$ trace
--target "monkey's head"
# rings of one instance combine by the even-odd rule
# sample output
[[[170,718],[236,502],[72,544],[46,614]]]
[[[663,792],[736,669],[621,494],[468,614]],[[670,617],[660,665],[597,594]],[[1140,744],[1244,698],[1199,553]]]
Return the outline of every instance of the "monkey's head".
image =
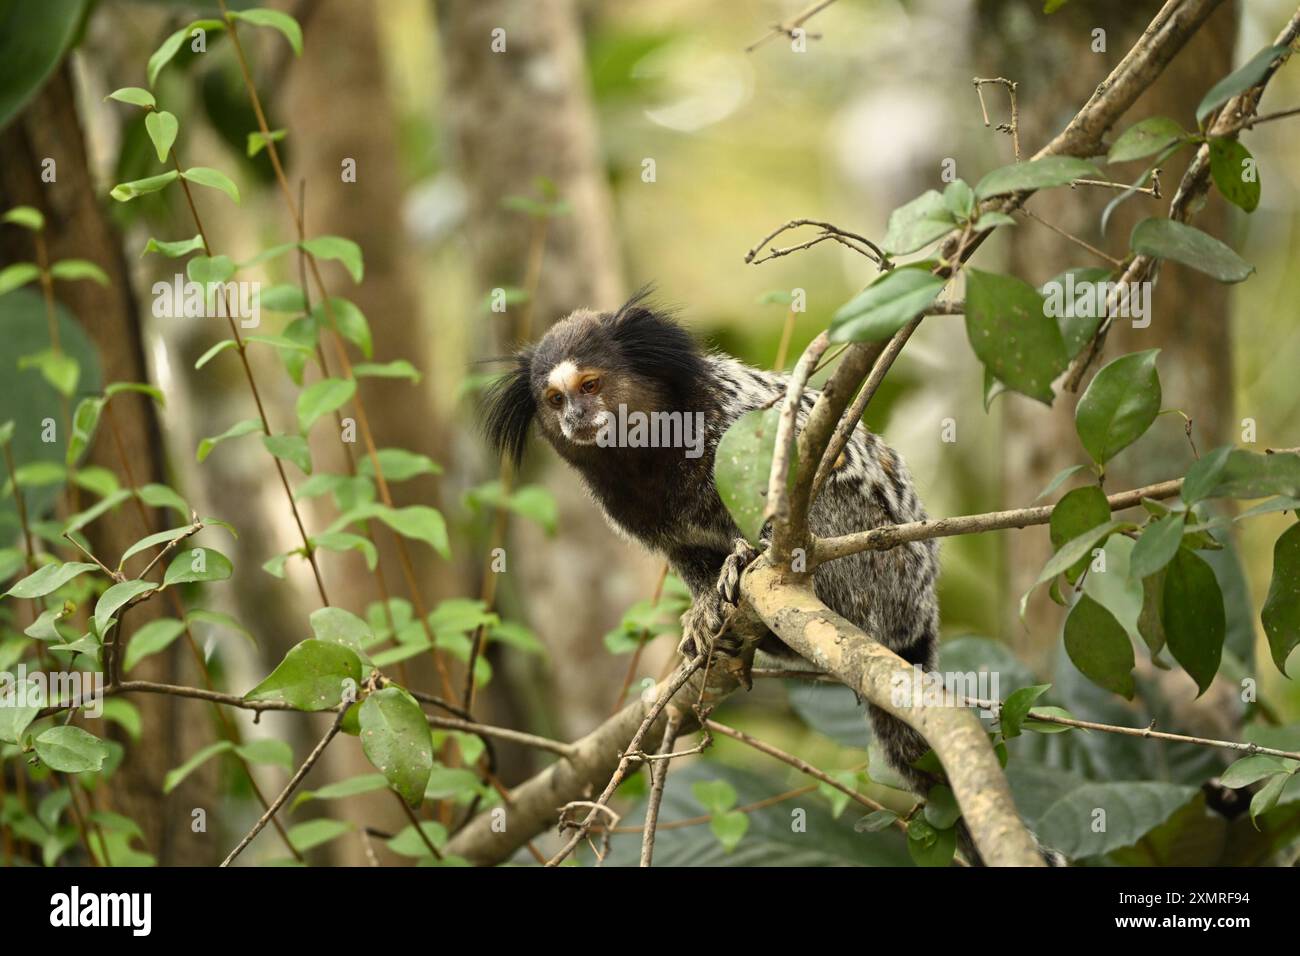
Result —
[[[580,309],[552,326],[539,342],[514,354],[512,369],[489,389],[486,398],[485,431],[494,449],[520,463],[531,426],[535,421],[549,442],[562,452],[566,447],[595,445],[601,426],[623,406],[630,412],[701,410],[700,397],[705,395],[705,364],[696,343],[668,314],[644,303],[649,290],[643,289],[617,311],[604,313]]]

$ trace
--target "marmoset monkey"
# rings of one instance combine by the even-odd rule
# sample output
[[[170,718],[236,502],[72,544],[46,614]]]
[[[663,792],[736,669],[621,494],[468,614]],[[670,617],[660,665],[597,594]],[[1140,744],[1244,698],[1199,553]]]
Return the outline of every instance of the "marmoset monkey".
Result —
[[[487,395],[485,427],[493,447],[519,462],[534,423],[563,459],[577,470],[615,529],[665,557],[693,595],[692,607],[683,618],[683,650],[705,649],[722,624],[727,601],[736,602],[739,574],[750,552],[714,485],[714,449],[730,425],[742,414],[782,400],[788,376],[753,368],[727,356],[702,350],[671,317],[647,304],[645,289],[612,314],[581,310],[554,324],[538,343],[515,354],[512,369]],[[934,667],[938,642],[937,542],[929,540],[849,556],[818,566],[812,579],[821,601],[913,664]],[[810,529],[820,537],[927,518],[902,459],[876,435],[858,425],[810,512]],[[915,789],[923,795],[934,780],[911,765],[930,748],[913,729],[877,708],[870,708],[871,725],[890,764]],[[641,429],[642,441],[619,441],[613,425],[658,412],[671,416],[679,442],[654,441],[664,430]],[[788,660],[798,656],[769,631],[757,649]],[[798,415],[801,425],[819,393],[807,390]]]

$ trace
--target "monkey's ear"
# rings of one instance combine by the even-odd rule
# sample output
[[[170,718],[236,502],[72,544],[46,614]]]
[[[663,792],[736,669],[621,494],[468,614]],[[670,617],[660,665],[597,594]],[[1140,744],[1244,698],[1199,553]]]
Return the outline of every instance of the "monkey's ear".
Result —
[[[490,445],[498,455],[507,455],[515,466],[519,465],[525,449],[529,431],[537,410],[536,404],[529,382],[532,354],[530,350],[525,350],[516,355],[513,368],[486,390],[483,428]]]

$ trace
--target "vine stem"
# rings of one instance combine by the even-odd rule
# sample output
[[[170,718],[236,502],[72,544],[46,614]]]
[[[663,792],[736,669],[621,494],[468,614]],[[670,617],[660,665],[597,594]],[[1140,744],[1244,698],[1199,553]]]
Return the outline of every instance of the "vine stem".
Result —
[[[225,0],[218,0],[245,87],[269,156],[281,195],[297,230],[303,229],[303,216],[290,187],[242,46],[236,26]],[[404,537],[394,531],[395,541],[406,584],[430,647],[430,651],[446,695],[454,696],[450,674],[436,643],[436,638],[427,620],[428,614]],[[314,255],[303,250],[331,332],[331,340],[337,361],[345,378],[355,381],[355,376],[338,328],[332,304]],[[382,467],[364,403],[358,387],[352,399],[361,433],[375,476],[377,489],[384,505],[391,509],[395,507]]]

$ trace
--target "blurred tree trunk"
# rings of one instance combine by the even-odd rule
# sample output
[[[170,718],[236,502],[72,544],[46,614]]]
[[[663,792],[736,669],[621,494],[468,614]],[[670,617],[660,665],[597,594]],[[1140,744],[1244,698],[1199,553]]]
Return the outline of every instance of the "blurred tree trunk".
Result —
[[[983,1],[976,50],[980,76],[1005,76],[1019,82],[1020,141],[1023,155],[1031,155],[1089,95],[1141,33],[1148,16],[1124,0],[1070,4],[1046,18],[1037,3]],[[1126,352],[1158,348],[1164,408],[1179,408],[1195,419],[1195,439],[1201,452],[1228,441],[1232,432],[1232,370],[1228,288],[1201,273],[1167,262],[1151,295],[1151,326],[1135,329],[1129,320],[1118,320],[1091,372]],[[1049,409],[1015,394],[1000,397],[1004,419],[1004,499],[1008,507],[1028,504],[1061,468],[1087,460],[1074,428],[1074,410],[1080,393],[1063,392]],[[1236,9],[1224,4],[1110,134],[1110,140],[1134,122],[1156,114],[1170,117],[1193,130],[1195,109],[1207,87],[1231,70],[1236,31]],[[1054,190],[1035,197],[1028,206],[1035,214],[1121,259],[1134,223],[1146,217],[1167,215],[1169,202],[1195,150],[1186,148],[1162,165],[1162,200],[1138,194],[1120,207],[1101,236],[1100,211],[1118,193],[1101,189]],[[1065,611],[1039,594],[1030,603],[1025,626],[1015,617],[1016,598],[1030,587],[1052,551],[1046,527],[1007,538],[1010,580],[1007,627],[1017,654],[1040,673],[1048,673]],[[1106,489],[1116,491],[1180,474],[1193,457],[1178,416],[1161,416],[1146,435],[1107,470]],[[1037,285],[1074,266],[1106,266],[1105,262],[1041,224],[1022,220],[1011,233],[1009,271]],[[1226,238],[1230,212],[1222,198],[1214,194],[1195,222],[1198,228]],[[1106,169],[1109,177],[1131,183],[1150,160]],[[1004,118],[1005,98],[998,87],[990,100],[990,114]],[[1091,50],[1097,29],[1105,30],[1105,53]]]
[[[110,278],[108,290],[88,281],[55,283],[55,296],[79,320],[99,353],[105,384],[148,380],[136,303],[119,235],[107,217],[102,194],[91,177],[69,67],[66,61],[32,103],[0,136],[0,207],[28,204],[44,212],[50,261],[78,257],[97,263]],[[115,723],[95,729],[126,744],[126,760],[110,779],[111,806],[140,824],[147,848],[163,865],[208,864],[217,850],[206,836],[190,832],[192,807],[215,808],[208,799],[215,778],[203,774],[163,798],[163,775],[212,738],[192,702],[153,694],[133,697],[143,719],[143,739],[131,744]],[[113,412],[136,484],[165,481],[158,422],[150,399],[128,393],[113,400]],[[137,511],[129,503],[98,519],[85,530],[96,552],[108,564],[144,535],[166,526],[159,515],[150,512],[153,527],[142,529]],[[133,678],[167,682],[193,681],[192,669],[179,664],[187,649],[178,640],[168,652],[146,659],[131,672]],[[104,416],[97,439],[85,464],[106,467],[126,483]],[[12,228],[4,230],[4,259],[31,260],[30,233]],[[166,613],[162,600],[145,603],[126,616],[130,632]],[[42,162],[50,158],[56,163],[56,181],[41,182]]]
[[[497,288],[525,286],[534,221],[501,205],[509,195],[538,195],[538,178],[549,180],[571,211],[549,221],[536,294],[528,309],[532,336],[577,307],[615,308],[625,293],[610,196],[584,64],[578,12],[572,0],[536,4],[513,0],[482,0],[472,3],[438,2],[439,39],[446,72],[446,109],[468,202],[467,237],[481,293]],[[551,653],[555,705],[565,735],[586,732],[611,712],[627,662],[610,656],[600,639],[633,601],[650,595],[656,575],[655,563],[612,535],[574,476],[551,464],[545,481],[559,501],[560,541],[548,541],[526,522],[513,522],[508,568],[516,574],[502,584],[524,595],[528,618]],[[493,341],[481,340],[482,354],[502,354],[515,337],[508,323],[497,326]]]

